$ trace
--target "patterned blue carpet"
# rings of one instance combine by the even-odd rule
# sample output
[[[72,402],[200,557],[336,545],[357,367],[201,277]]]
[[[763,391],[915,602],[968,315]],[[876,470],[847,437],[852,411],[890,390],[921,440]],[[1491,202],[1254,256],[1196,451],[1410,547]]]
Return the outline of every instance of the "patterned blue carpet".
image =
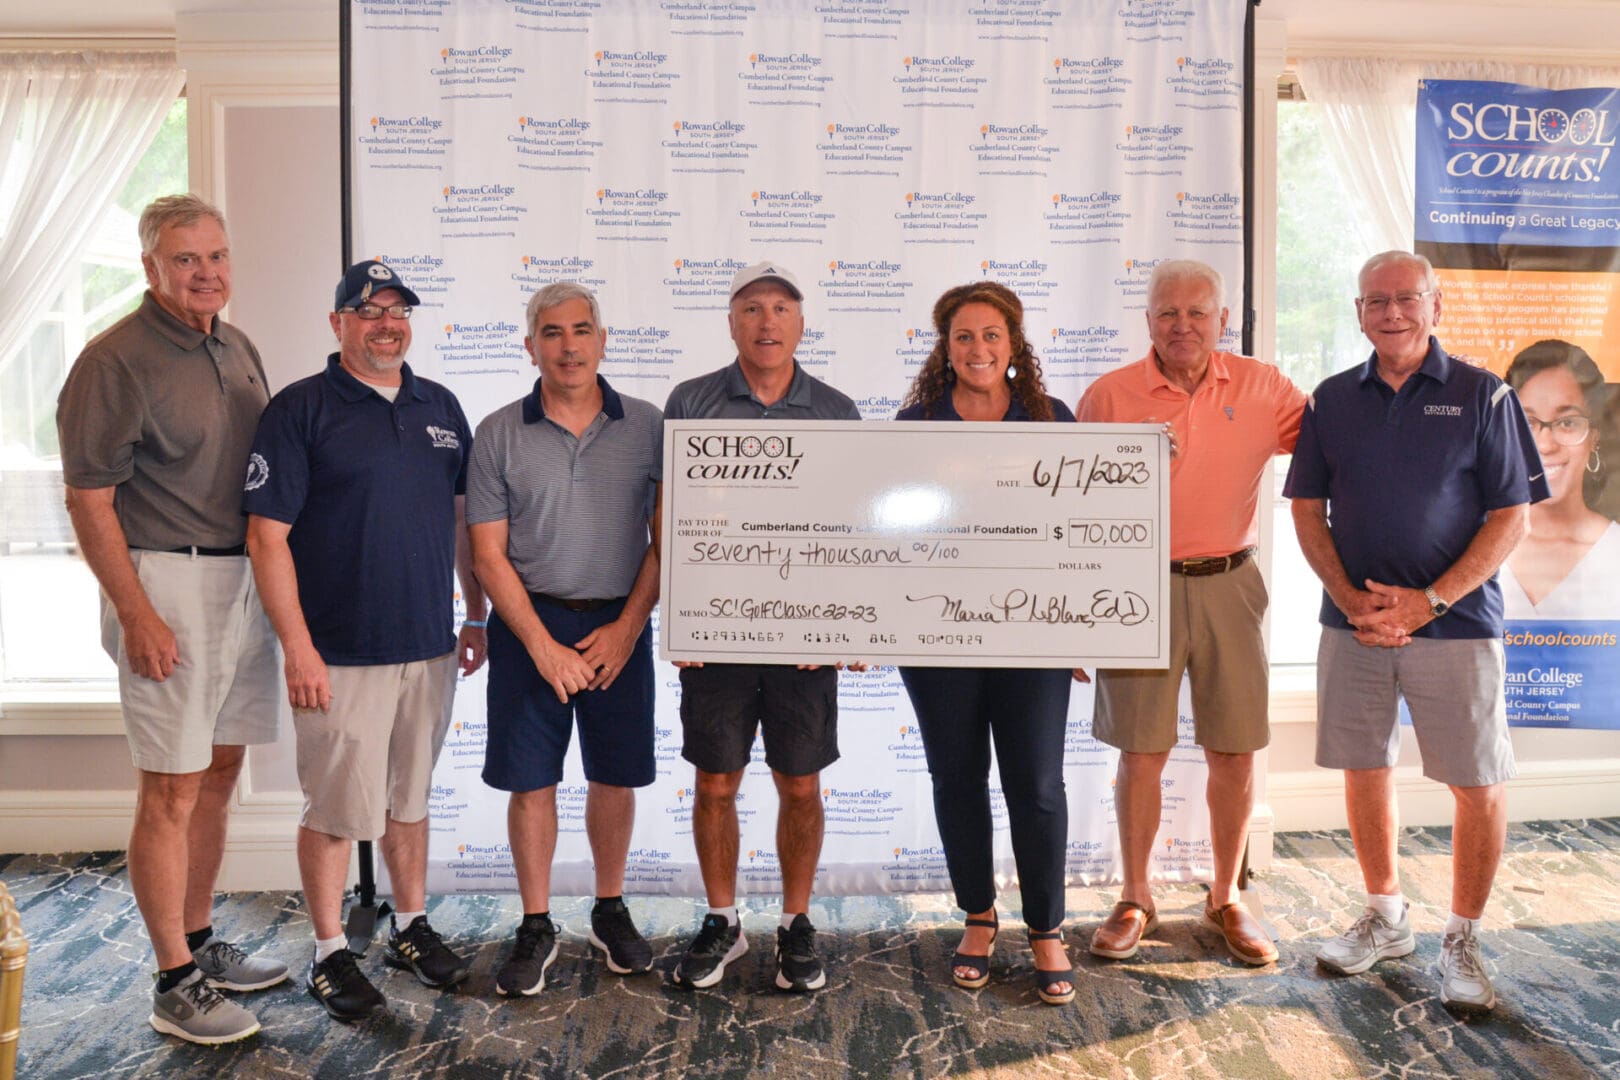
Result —
[[[151,959],[120,854],[0,857],[0,875],[16,898],[30,939],[20,1077],[183,1076],[284,1077],[971,1077],[1620,1077],[1620,890],[1620,819],[1515,825],[1481,940],[1502,1002],[1488,1019],[1459,1019],[1440,1006],[1433,966],[1449,899],[1448,831],[1411,829],[1403,838],[1403,877],[1418,935],[1418,952],[1352,979],[1328,976],[1313,961],[1316,942],[1355,917],[1361,897],[1346,833],[1280,835],[1273,866],[1255,885],[1282,951],[1275,969],[1250,970],[1227,959],[1217,937],[1197,924],[1203,891],[1183,886],[1160,893],[1161,930],[1132,962],[1110,963],[1084,954],[1084,941],[1113,898],[1100,890],[1070,890],[1070,941],[1081,968],[1078,1000],[1066,1009],[1042,1007],[1033,991],[1032,958],[1008,909],[988,989],[957,991],[943,976],[958,935],[957,913],[942,895],[822,899],[812,906],[830,979],[826,992],[802,998],[778,994],[772,987],[775,912],[761,907],[744,919],[752,949],[712,991],[682,992],[664,979],[698,921],[691,900],[631,900],[660,957],[654,975],[613,977],[589,954],[587,901],[558,901],[564,949],[541,996],[513,1001],[494,996],[493,979],[517,916],[514,897],[451,897],[430,906],[434,924],[454,946],[477,956],[473,974],[457,992],[441,995],[382,965],[380,945],[361,963],[389,998],[389,1011],[353,1028],[331,1022],[295,982],[244,997],[264,1023],[260,1036],[220,1049],[197,1048],[156,1034],[147,1025]],[[215,925],[235,940],[303,967],[312,943],[299,894],[246,892],[222,899]]]

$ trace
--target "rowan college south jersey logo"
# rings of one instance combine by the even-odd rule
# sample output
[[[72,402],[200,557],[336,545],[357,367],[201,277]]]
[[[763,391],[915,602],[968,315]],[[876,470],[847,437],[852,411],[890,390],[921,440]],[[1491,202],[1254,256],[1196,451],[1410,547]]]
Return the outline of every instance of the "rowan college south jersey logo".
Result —
[[[425,428],[434,448],[449,449],[456,450],[460,449],[460,441],[457,433],[453,430],[430,425]]]

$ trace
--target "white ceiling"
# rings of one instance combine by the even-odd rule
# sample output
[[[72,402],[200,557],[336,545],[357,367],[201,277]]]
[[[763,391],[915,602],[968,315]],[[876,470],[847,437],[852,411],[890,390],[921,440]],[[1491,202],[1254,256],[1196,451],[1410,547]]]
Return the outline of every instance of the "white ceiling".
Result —
[[[1358,0],[1262,0],[1256,14],[1260,19],[1286,21],[1290,45],[1333,43],[1371,44],[1411,51],[1431,47],[1447,53],[1475,46],[1494,55],[1571,52],[1601,60],[1606,53],[1620,66],[1620,0]],[[339,0],[0,0],[0,37],[173,37],[177,13],[312,11],[334,12]]]
[[[0,0],[0,36],[95,37],[174,37],[177,13],[191,14],[217,12],[262,13],[268,11],[303,10],[334,11],[339,0]]]
[[[1405,54],[1429,51],[1451,55],[1474,48],[1494,59],[1568,53],[1579,54],[1585,62],[1620,66],[1620,0],[1344,0],[1260,0],[1257,18],[1287,22],[1289,49],[1302,45],[1353,46],[1358,53],[1382,46]]]

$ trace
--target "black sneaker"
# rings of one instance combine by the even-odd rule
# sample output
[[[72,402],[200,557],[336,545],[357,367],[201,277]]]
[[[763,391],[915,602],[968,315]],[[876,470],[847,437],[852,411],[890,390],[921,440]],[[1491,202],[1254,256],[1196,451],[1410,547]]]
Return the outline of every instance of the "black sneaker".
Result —
[[[543,917],[531,924],[527,918],[519,924],[512,953],[496,974],[496,991],[501,995],[520,994],[530,997],[544,989],[546,970],[557,957],[559,949],[556,938],[556,929],[548,917]]]
[[[826,980],[824,970],[815,950],[816,931],[806,914],[797,914],[789,928],[778,928],[776,954],[778,969],[776,984],[779,989],[792,992],[812,991],[824,987]]]
[[[343,1021],[358,1021],[384,1005],[384,997],[358,968],[356,955],[345,948],[340,948],[325,959],[311,964],[306,979],[306,990],[333,1018]]]
[[[384,958],[386,963],[396,968],[410,970],[423,985],[433,988],[448,988],[464,979],[470,970],[470,961],[464,960],[446,947],[439,934],[429,925],[426,915],[415,918],[402,934],[395,928],[387,943]]]
[[[715,985],[723,976],[727,964],[746,953],[748,947],[746,937],[741,933],[740,924],[729,924],[723,916],[708,913],[704,919],[697,937],[692,941],[674,973],[674,980],[679,985],[690,988],[705,988]]]
[[[602,951],[609,969],[616,974],[643,973],[652,967],[652,948],[636,927],[622,899],[616,898],[596,903],[592,911],[589,940],[592,946]]]

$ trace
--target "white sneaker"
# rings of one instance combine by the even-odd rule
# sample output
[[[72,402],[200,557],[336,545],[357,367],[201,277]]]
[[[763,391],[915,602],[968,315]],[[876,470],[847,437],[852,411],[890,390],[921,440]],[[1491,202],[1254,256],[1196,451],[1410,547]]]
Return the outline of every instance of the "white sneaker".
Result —
[[[1322,945],[1317,954],[1317,962],[1322,966],[1345,975],[1361,974],[1381,959],[1407,956],[1415,950],[1415,942],[1410,926],[1408,904],[1404,904],[1399,923],[1392,923],[1375,911],[1368,907],[1349,930]]]
[[[1478,941],[1471,929],[1446,934],[1443,940],[1438,966],[1442,976],[1440,995],[1443,1004],[1457,1009],[1483,1012],[1492,1009],[1496,999],[1492,985],[1481,958]]]

